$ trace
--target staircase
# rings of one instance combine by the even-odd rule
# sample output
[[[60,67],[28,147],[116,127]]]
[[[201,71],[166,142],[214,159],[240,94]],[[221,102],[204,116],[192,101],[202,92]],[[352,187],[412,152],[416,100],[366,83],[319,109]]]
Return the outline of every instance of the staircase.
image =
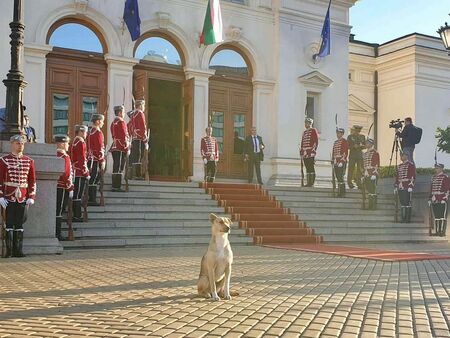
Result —
[[[195,183],[130,181],[129,192],[110,192],[112,186],[105,184],[105,207],[89,207],[89,223],[73,223],[76,240],[72,242],[66,241],[62,242],[64,249],[127,247],[135,247],[200,245],[204,246],[209,243],[211,235],[211,226],[209,220],[209,213],[231,217],[224,213],[224,208],[220,206]],[[233,245],[244,245],[251,244],[251,239],[247,237],[243,229],[231,229],[230,240]],[[63,236],[67,236],[67,228],[63,228]],[[110,178],[106,177],[105,181],[110,183]]]
[[[392,195],[378,195],[378,210],[361,210],[362,199],[360,190],[348,190],[345,198],[333,198],[331,188],[318,188],[275,186],[269,189],[270,194],[276,197],[282,204],[284,208],[288,208],[293,213],[299,216],[310,227],[314,230],[316,234],[322,236],[325,243],[341,244],[358,243],[394,243],[417,242],[445,242],[445,238],[437,237],[429,237],[428,232],[428,226],[421,215],[413,215],[411,223],[394,223],[395,207]]]
[[[299,220],[299,216],[292,213],[265,190],[258,185],[250,184],[205,183],[199,185],[224,207],[226,212],[232,215],[232,219],[239,222],[239,227],[245,230],[246,234],[252,237],[254,244],[297,243],[320,243],[322,240],[321,236],[315,235],[314,230],[307,227],[305,223]]]

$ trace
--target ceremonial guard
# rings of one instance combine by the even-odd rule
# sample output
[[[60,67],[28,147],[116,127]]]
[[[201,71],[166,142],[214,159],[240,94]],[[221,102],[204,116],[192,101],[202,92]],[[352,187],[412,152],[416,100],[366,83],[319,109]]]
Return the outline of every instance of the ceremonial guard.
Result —
[[[145,100],[136,100],[135,105],[135,111],[131,114],[130,126],[129,130],[132,141],[131,149],[130,160],[132,167],[132,177],[138,179],[142,179],[144,173],[141,172],[142,166],[142,160],[144,156],[144,152],[149,150],[148,149],[147,126],[146,125],[144,110],[145,110]]]
[[[334,169],[334,174],[338,183],[338,192],[337,197],[345,197],[345,184],[344,177],[346,169],[348,154],[349,149],[347,140],[343,136],[345,132],[344,128],[339,128],[336,130],[337,140],[334,142],[332,154],[332,158]]]
[[[6,216],[4,234],[5,237],[6,251],[5,257],[23,257],[23,238],[24,234],[23,225],[26,221],[28,207],[33,205],[35,201],[36,191],[36,178],[34,161],[29,157],[23,154],[24,145],[27,140],[25,135],[15,135],[10,138],[12,152],[0,158],[0,205],[5,212]]]
[[[318,145],[318,131],[314,128],[312,128],[313,123],[313,119],[309,118],[305,118],[305,130],[302,136],[300,150],[300,156],[306,168],[307,183],[306,186],[310,187],[314,185],[316,175],[315,172],[315,158]]]
[[[411,219],[412,207],[411,202],[412,198],[412,194],[415,182],[416,176],[416,169],[414,164],[408,160],[408,154],[402,151],[401,155],[401,159],[402,163],[398,166],[396,174],[395,187],[395,192],[397,192],[401,208],[401,223],[410,223]]]
[[[73,210],[73,222],[82,222],[83,220],[81,210],[82,196],[86,187],[86,183],[90,176],[87,164],[86,142],[85,141],[87,134],[88,126],[80,125],[75,125],[75,137],[70,148],[69,152],[71,159],[75,178],[74,185]]]
[[[112,145],[110,150],[112,155],[113,161],[112,184],[112,191],[123,191],[121,188],[122,180],[125,164],[127,160],[127,156],[130,150],[130,143],[128,131],[127,126],[123,118],[124,116],[124,106],[115,106],[114,111],[116,116],[111,124],[110,128],[113,141]]]
[[[444,164],[435,164],[435,175],[432,177],[430,198],[428,203],[432,209],[434,218],[434,222],[436,230],[436,234],[441,237],[446,237],[447,219],[447,215],[448,201],[450,193],[450,179],[448,175],[443,172],[444,168]]]
[[[376,210],[377,206],[377,195],[376,191],[377,181],[379,173],[378,171],[380,164],[380,158],[379,153],[375,150],[374,145],[374,140],[368,137],[366,141],[366,145],[367,151],[363,154],[364,176],[363,183],[364,185],[363,190],[364,188],[368,195],[368,209],[372,210]]]
[[[265,145],[263,141],[261,136],[257,135],[257,131],[256,127],[252,127],[251,131],[251,135],[247,136],[245,142],[244,157],[248,164],[248,183],[253,183],[253,172],[255,170],[258,184],[262,185],[261,169],[260,167],[261,163],[264,159],[264,153]]]
[[[359,189],[361,188],[361,178],[363,170],[363,153],[362,151],[365,147],[365,136],[360,134],[363,126],[355,125],[351,128],[351,132],[347,139],[349,147],[349,157],[347,178],[347,182],[350,189],[354,188],[353,180],[355,177],[356,184]],[[356,174],[355,171],[355,166],[356,168]]]
[[[87,140],[88,160],[88,167],[90,174],[88,197],[89,195],[88,205],[95,206],[99,205],[96,200],[97,188],[101,177],[104,173],[106,163],[105,156],[104,134],[101,130],[104,124],[104,116],[101,114],[93,114],[91,121],[92,122],[92,126],[88,134]]]
[[[60,241],[63,240],[61,233],[62,217],[62,213],[66,206],[68,202],[68,200],[73,198],[73,192],[74,188],[73,181],[73,175],[71,161],[69,156],[67,152],[69,147],[69,137],[65,135],[54,135],[54,142],[57,146],[57,157],[64,160],[64,171],[59,178],[57,182],[57,191],[56,214],[56,236]]]
[[[212,136],[212,129],[210,126],[206,128],[206,136],[201,139],[201,155],[203,159],[205,167],[205,182],[214,182],[215,177],[217,169],[217,164],[219,160],[219,151],[218,144],[216,138]]]

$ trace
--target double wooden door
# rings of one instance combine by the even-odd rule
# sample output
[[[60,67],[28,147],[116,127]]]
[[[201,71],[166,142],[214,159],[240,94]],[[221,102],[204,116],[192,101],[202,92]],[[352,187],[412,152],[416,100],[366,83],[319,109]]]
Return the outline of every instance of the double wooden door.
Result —
[[[247,79],[228,79],[218,76],[210,77],[209,88],[209,121],[213,129],[213,136],[215,136],[219,144],[220,157],[217,175],[218,177],[233,178],[247,178],[247,166],[244,160],[243,151],[244,153],[245,138],[250,132],[252,125],[252,87],[251,82]]]

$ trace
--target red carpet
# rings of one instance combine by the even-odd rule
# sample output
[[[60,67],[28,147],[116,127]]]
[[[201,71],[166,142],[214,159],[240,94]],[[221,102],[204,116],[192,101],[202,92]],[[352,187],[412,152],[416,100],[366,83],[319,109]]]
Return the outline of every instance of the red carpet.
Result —
[[[277,201],[258,185],[254,184],[201,183],[200,186],[216,200],[220,206],[224,207],[226,212],[231,214],[233,220],[238,222],[240,228],[246,229],[246,235],[253,237],[254,244],[309,243],[322,243],[322,236],[315,235],[314,230],[307,227],[305,223],[299,220],[297,215],[292,214],[288,208],[283,208],[281,202]]]
[[[450,256],[438,255],[428,253],[412,252],[404,252],[384,250],[379,250],[363,248],[333,245],[319,244],[272,244],[268,245],[263,245],[263,246],[272,248],[292,250],[327,254],[344,256],[356,258],[375,260],[390,262],[405,261],[437,260],[438,259],[450,259]]]

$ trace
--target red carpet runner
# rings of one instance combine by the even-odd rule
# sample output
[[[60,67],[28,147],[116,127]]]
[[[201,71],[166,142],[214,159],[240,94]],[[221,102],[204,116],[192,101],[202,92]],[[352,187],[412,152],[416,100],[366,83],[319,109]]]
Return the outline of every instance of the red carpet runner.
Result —
[[[253,243],[262,245],[266,244],[297,243],[313,243],[317,244],[322,242],[322,236],[315,235],[313,229],[307,227],[305,222],[300,221],[297,215],[291,214],[288,208],[283,208],[281,202],[277,201],[273,196],[269,196],[268,192],[255,184],[238,184],[216,183],[200,183],[200,187],[205,188],[206,192],[212,195],[212,198],[218,201],[220,206],[224,207],[227,213],[232,214],[232,220],[238,222],[240,228],[246,229],[246,234],[253,237]]]

